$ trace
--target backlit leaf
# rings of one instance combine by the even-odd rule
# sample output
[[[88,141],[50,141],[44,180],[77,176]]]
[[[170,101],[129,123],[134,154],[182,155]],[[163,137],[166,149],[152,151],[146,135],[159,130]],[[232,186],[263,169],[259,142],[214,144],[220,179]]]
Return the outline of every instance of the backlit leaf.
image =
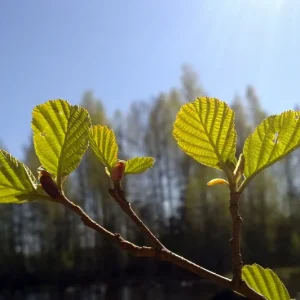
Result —
[[[252,134],[246,139],[243,150],[245,161],[245,166],[244,173],[248,180],[262,170],[273,164],[300,146],[300,123],[299,112],[291,111],[286,111],[279,115],[274,115],[267,118],[259,125],[256,128]]]
[[[91,124],[90,118],[87,110],[76,105],[72,106],[65,100],[57,99],[59,100],[51,100],[34,108],[32,121],[33,137],[35,150],[42,166],[50,173],[57,177],[58,182],[61,182],[63,178],[71,173],[79,164],[88,146],[88,135]]]
[[[127,161],[126,162],[125,170],[125,174],[134,174],[141,173],[145,171],[149,168],[152,168],[155,160],[151,157],[134,157],[136,158],[132,158]]]
[[[278,277],[272,270],[263,268],[257,264],[251,265],[245,265],[242,270],[242,277],[245,282],[254,290],[264,296],[269,300],[291,300],[290,296],[285,286]]]
[[[174,125],[173,134],[180,148],[186,153],[202,164],[219,169],[225,169],[227,164],[236,162],[235,154],[236,148],[236,131],[234,125],[234,113],[226,103],[215,98],[203,97],[196,99],[194,102],[183,105],[177,115]]]
[[[118,147],[115,136],[114,131],[103,125],[94,125],[90,130],[90,144],[92,149],[98,158],[102,163],[105,166],[110,170],[113,167],[117,160],[118,152]]]
[[[35,200],[48,197],[45,194],[37,189],[38,184],[35,178],[31,172],[26,165],[19,161],[10,154],[4,150],[0,150],[0,203],[21,203]]]

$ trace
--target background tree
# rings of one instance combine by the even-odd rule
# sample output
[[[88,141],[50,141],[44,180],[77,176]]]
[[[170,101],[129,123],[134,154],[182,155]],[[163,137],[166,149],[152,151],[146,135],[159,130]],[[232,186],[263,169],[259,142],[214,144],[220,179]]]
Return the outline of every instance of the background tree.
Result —
[[[153,156],[156,160],[154,168],[139,176],[125,176],[124,184],[128,198],[139,215],[168,248],[215,271],[225,273],[230,272],[229,246],[230,226],[228,211],[228,193],[222,186],[213,189],[207,186],[208,181],[221,175],[218,171],[208,168],[197,163],[179,149],[172,134],[173,122],[181,105],[205,94],[195,71],[188,65],[182,67],[181,85],[159,94],[150,101],[139,101],[133,102],[128,112],[118,111],[110,119],[106,114],[103,102],[90,91],[85,92],[80,104],[90,112],[93,124],[104,124],[114,129],[118,140],[120,156],[125,159],[134,156]],[[78,218],[62,207],[43,201],[17,206],[8,205],[0,207],[0,255],[0,275],[19,274],[23,278],[32,273],[63,277],[64,272],[68,272],[69,281],[75,280],[83,273],[86,280],[121,278],[134,278],[146,276],[156,278],[162,274],[177,278],[187,278],[185,273],[163,263],[157,264],[152,261],[137,260],[110,243],[100,235],[84,227]],[[241,203],[242,214],[244,219],[243,250],[245,263],[257,262],[267,266],[290,267],[299,264],[300,243],[299,192],[299,151],[295,151],[280,163],[258,175],[245,191]],[[85,155],[77,170],[68,179],[66,192],[77,203],[95,220],[114,232],[119,232],[125,237],[140,245],[149,243],[144,236],[134,227],[126,215],[122,214],[119,208],[107,192],[109,181],[104,169],[98,162],[93,153],[89,150]],[[247,87],[245,97],[234,96],[231,106],[236,113],[235,120],[238,136],[237,155],[242,152],[242,146],[246,138],[266,115],[260,103],[258,95],[253,87]],[[39,164],[31,140],[24,150],[24,160],[35,175]],[[259,227],[260,235],[256,234]]]

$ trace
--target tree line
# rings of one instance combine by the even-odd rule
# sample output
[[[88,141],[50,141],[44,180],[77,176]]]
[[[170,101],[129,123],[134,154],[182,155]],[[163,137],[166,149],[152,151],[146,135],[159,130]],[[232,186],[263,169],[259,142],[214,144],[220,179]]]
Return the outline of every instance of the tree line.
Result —
[[[180,150],[172,136],[172,127],[177,113],[182,104],[207,94],[198,79],[197,73],[189,66],[182,67],[181,86],[159,94],[150,101],[139,101],[133,102],[128,112],[117,111],[111,119],[106,114],[104,104],[91,91],[85,92],[80,104],[89,111],[93,124],[104,124],[114,129],[119,145],[120,157],[125,159],[138,155],[155,157],[155,166],[144,174],[126,176],[123,183],[128,199],[138,214],[151,229],[169,249],[205,267],[220,273],[229,273],[231,265],[229,240],[231,232],[231,224],[228,207],[229,192],[221,186],[212,188],[207,186],[208,181],[220,175],[218,171],[199,164]],[[166,275],[177,278],[191,276],[167,264],[132,257],[98,234],[84,227],[78,218],[62,207],[45,201],[20,205],[8,205],[0,207],[0,277],[6,285],[11,278],[25,277],[33,282],[52,282],[54,273],[71,282],[81,281],[117,279],[121,281],[145,277],[158,278]],[[244,262],[248,264],[255,262],[267,267],[288,267],[300,264],[300,192],[299,185],[300,173],[299,169],[300,151],[297,150],[277,164],[258,175],[243,194],[241,204],[243,220],[242,250]],[[148,241],[143,236],[120,210],[107,191],[110,184],[104,169],[89,149],[78,168],[70,177],[66,183],[66,190],[69,197],[83,208],[92,218],[105,227],[140,245],[149,245]],[[239,140],[237,154],[241,153],[244,140],[267,115],[262,107],[255,89],[248,85],[244,96],[235,96],[230,105],[236,113],[235,120]],[[24,149],[24,161],[35,174],[39,164],[31,141]]]

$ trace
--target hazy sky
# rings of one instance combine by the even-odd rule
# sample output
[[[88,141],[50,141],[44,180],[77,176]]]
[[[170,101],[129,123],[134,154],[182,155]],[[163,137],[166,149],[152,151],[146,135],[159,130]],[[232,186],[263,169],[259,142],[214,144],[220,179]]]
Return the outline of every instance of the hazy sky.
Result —
[[[299,103],[300,71],[300,0],[122,0],[0,0],[0,89],[1,93],[0,128],[0,137],[9,151],[18,158],[22,158],[22,145],[29,143],[31,111],[34,106],[50,99],[61,98],[67,99],[73,104],[79,103],[83,92],[88,89],[93,89],[96,95],[102,99],[110,116],[117,108],[127,109],[132,100],[149,99],[161,91],[167,91],[170,87],[179,85],[180,67],[183,62],[191,64],[199,74],[202,84],[209,95],[230,102],[237,92],[244,96],[246,84],[254,85],[265,109],[270,113],[276,113],[293,108],[295,103]]]

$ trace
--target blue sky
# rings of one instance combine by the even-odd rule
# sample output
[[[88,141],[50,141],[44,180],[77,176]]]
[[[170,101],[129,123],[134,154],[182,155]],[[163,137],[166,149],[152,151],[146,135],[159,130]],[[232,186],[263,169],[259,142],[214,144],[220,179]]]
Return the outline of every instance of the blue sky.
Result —
[[[10,152],[18,158],[22,158],[22,145],[28,144],[30,132],[31,111],[34,106],[50,99],[61,98],[67,99],[73,104],[79,103],[83,92],[88,89],[93,89],[96,95],[102,99],[110,116],[117,108],[127,110],[131,101],[142,99],[146,100],[159,93],[179,84],[181,63],[190,63],[199,74],[202,84],[209,95],[230,102],[236,93],[244,94],[246,85],[250,84],[254,85],[265,109],[270,113],[276,113],[293,108],[295,103],[300,103],[299,95],[300,81],[300,2],[296,0],[218,0],[122,0],[116,1],[94,0],[53,0],[49,1],[35,0],[10,0],[0,2],[0,88],[1,94],[0,137]]]

